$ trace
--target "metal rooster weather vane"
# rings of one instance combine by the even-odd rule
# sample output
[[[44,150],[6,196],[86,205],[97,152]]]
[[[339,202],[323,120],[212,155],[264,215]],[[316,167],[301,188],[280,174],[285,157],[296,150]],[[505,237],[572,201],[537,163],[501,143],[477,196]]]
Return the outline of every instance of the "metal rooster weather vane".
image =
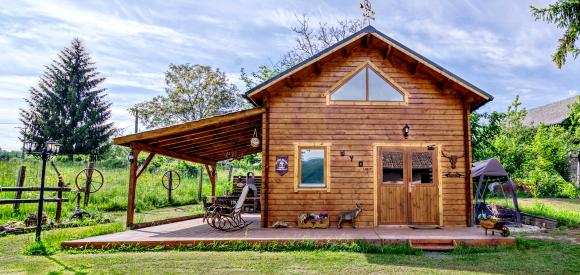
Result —
[[[363,20],[368,22],[368,25],[371,25],[371,20],[374,21],[375,19],[374,15],[376,14],[372,8],[370,0],[361,0],[360,3],[360,9],[362,10],[363,16],[365,19]]]

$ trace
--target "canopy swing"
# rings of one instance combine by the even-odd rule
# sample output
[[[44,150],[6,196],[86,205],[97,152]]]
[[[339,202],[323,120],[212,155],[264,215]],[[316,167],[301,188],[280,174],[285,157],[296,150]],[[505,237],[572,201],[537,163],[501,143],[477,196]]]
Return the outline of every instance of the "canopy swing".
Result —
[[[479,218],[480,214],[493,215],[503,220],[509,224],[521,225],[521,216],[519,210],[515,185],[506,171],[497,158],[491,158],[489,159],[473,163],[472,174],[474,185],[475,194],[474,199],[475,222],[479,225]],[[505,205],[512,207],[513,210],[485,202],[487,198],[492,196],[502,196],[505,201]]]

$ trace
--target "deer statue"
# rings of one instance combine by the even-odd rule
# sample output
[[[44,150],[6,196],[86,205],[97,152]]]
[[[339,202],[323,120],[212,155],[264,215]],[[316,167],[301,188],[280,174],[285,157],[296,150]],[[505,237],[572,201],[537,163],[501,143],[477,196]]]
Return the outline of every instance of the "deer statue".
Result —
[[[356,228],[355,220],[356,218],[362,210],[362,208],[359,204],[357,201],[356,205],[356,209],[349,211],[339,212],[338,217],[339,215],[338,228],[342,228],[342,223],[345,221],[351,221],[352,228]]]
[[[451,169],[456,169],[457,165],[458,158],[459,159],[464,157],[464,155],[459,156],[455,155],[446,155],[444,151],[441,151],[443,157],[449,159],[451,165]]]

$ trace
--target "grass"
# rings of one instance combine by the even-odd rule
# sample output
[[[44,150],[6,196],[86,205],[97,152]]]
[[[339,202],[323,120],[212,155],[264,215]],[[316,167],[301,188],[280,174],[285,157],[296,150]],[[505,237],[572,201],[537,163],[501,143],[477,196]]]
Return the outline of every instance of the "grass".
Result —
[[[233,273],[240,274],[340,274],[344,273],[367,274],[371,273],[400,274],[444,274],[453,273],[460,274],[483,273],[512,274],[576,274],[580,267],[580,245],[544,241],[518,240],[517,247],[481,248],[461,248],[452,252],[405,253],[409,250],[403,246],[394,246],[383,251],[360,249],[366,247],[355,243],[321,248],[307,243],[295,244],[291,247],[268,247],[256,247],[241,243],[230,246],[212,247],[209,251],[177,250],[165,250],[159,249],[144,253],[138,250],[131,252],[127,249],[123,251],[110,250],[100,254],[55,252],[51,255],[30,256],[19,253],[26,247],[32,234],[0,238],[0,273],[53,274],[71,273],[80,274],[170,274],[180,273],[213,274]],[[69,229],[66,235],[89,234],[96,231],[81,232],[84,228]],[[215,251],[223,249],[231,250],[237,247],[238,251]],[[55,241],[61,237],[54,235]],[[376,248],[385,246],[368,246]]]
[[[219,243],[201,244],[193,246],[167,247],[162,246],[154,247],[144,247],[128,246],[105,249],[86,249],[66,250],[65,253],[70,253],[74,254],[83,253],[105,253],[128,252],[174,251],[220,251],[225,252],[244,251],[267,252],[315,251],[353,252],[373,254],[377,253],[384,254],[415,255],[421,255],[422,251],[413,248],[406,244],[402,245],[385,245],[369,244],[364,242],[334,243],[329,242],[323,243],[311,241],[295,241],[284,243],[254,243],[242,241],[231,241],[233,242]]]
[[[180,187],[173,191],[173,201],[169,202],[167,198],[167,191],[161,186],[161,178],[163,171],[154,172],[146,171],[140,176],[136,194],[136,213],[169,206],[179,206],[197,203],[197,178],[187,177],[182,173],[182,178]],[[91,195],[88,210],[92,213],[102,214],[106,212],[125,210],[127,206],[128,172],[126,168],[109,169],[102,167],[97,163],[95,167],[103,173],[105,182],[101,190]],[[0,161],[0,186],[15,186],[19,167],[23,165],[27,166],[27,174],[25,186],[39,186],[40,162],[28,159],[24,160]],[[19,212],[14,212],[12,205],[0,205],[0,224],[10,221],[21,221],[30,213],[36,213],[36,204],[22,204]],[[76,190],[74,181],[76,174],[84,168],[85,162],[57,162],[56,164],[64,178],[66,184],[70,184],[72,188]],[[218,170],[216,189],[218,196],[231,186],[227,182],[225,170]],[[75,194],[71,192],[64,195],[71,200],[63,205],[63,218],[71,215],[75,205]],[[57,176],[50,166],[48,166],[46,186],[57,186]],[[50,219],[54,218],[56,203],[45,203],[46,211]],[[209,195],[211,191],[209,180],[204,171],[203,195]],[[14,192],[0,192],[0,199],[14,198]],[[23,192],[23,198],[37,198],[39,192]],[[45,197],[56,197],[55,192],[48,192]]]
[[[24,248],[24,255],[52,255],[61,250],[61,243],[68,240],[84,238],[106,234],[123,231],[125,228],[123,224],[119,222],[111,224],[103,224],[78,228],[72,228],[50,231],[43,233],[41,242],[29,242]]]
[[[518,198],[518,204],[521,211],[528,214],[550,218],[558,221],[560,226],[575,227],[580,227],[580,199],[567,199],[545,198]],[[506,205],[506,202],[500,199],[489,200],[499,205]],[[509,202],[506,206],[511,206],[511,202]]]

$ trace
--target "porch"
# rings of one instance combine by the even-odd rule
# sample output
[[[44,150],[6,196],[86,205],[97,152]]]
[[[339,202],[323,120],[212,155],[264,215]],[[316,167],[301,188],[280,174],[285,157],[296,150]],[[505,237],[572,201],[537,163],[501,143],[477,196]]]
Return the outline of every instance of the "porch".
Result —
[[[353,229],[347,225],[342,229],[333,228],[325,229],[313,229],[285,228],[277,229],[260,227],[260,214],[245,214],[244,218],[253,223],[243,230],[232,232],[225,232],[214,229],[203,223],[201,218],[115,233],[61,243],[63,248],[81,248],[85,247],[102,248],[125,246],[153,247],[160,246],[170,247],[189,246],[212,243],[225,243],[239,241],[268,243],[275,242],[281,243],[295,241],[333,242],[338,243],[360,241],[376,244],[384,244],[407,243],[419,248],[434,250],[442,250],[456,245],[479,246],[514,245],[516,239],[509,237],[502,237],[498,234],[486,236],[480,227],[465,227],[434,229],[412,229],[408,227],[382,227]]]

